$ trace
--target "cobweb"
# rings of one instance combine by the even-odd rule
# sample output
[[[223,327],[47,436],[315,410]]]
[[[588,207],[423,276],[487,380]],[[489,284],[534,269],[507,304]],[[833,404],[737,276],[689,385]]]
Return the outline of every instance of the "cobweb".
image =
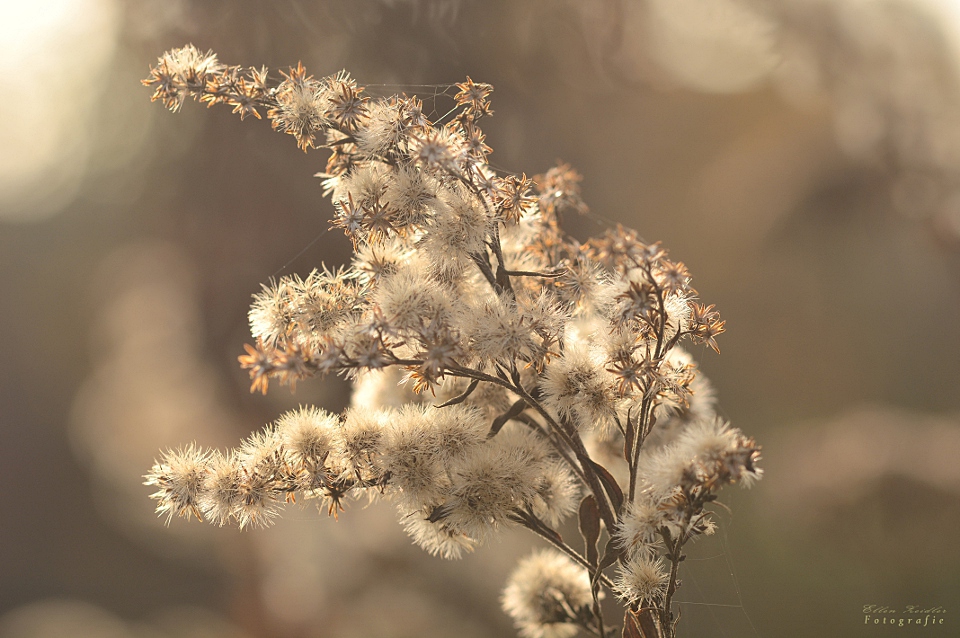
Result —
[[[678,638],[698,636],[713,636],[717,638],[762,638],[751,618],[745,605],[734,559],[729,547],[728,535],[733,527],[733,516],[722,510],[713,513],[719,528],[713,536],[702,536],[685,547],[687,557],[681,565],[680,573],[681,585],[674,599],[674,613],[679,611]]]

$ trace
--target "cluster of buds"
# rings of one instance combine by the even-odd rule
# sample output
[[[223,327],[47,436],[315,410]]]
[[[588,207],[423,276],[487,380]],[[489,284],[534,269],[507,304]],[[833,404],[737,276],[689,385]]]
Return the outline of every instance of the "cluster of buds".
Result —
[[[526,527],[554,548],[522,562],[504,593],[504,606],[524,636],[612,635],[600,602],[607,590],[625,603],[624,635],[665,638],[675,636],[673,602],[685,542],[714,530],[707,506],[726,483],[748,484],[759,476],[759,446],[715,417],[711,388],[681,343],[706,344],[715,349],[725,325],[713,307],[700,305],[685,264],[670,260],[665,249],[618,225],[600,238],[581,243],[561,230],[561,217],[567,210],[585,214],[577,173],[564,164],[532,178],[495,171],[480,123],[490,113],[490,86],[467,79],[452,92],[453,108],[433,122],[416,96],[371,97],[344,72],[316,80],[299,63],[271,87],[267,71],[225,65],[191,46],[166,53],[144,82],[169,109],[178,110],[188,96],[210,105],[225,103],[241,116],[265,114],[276,130],[293,136],[301,150],[320,147],[330,151],[322,183],[334,206],[334,223],[355,247],[353,261],[341,270],[282,277],[255,295],[249,318],[254,341],[239,361],[250,372],[252,391],[334,372],[353,381],[352,408],[338,417],[310,407],[289,413],[227,454],[191,446],[166,453],[147,476],[162,515],[202,517],[217,524],[263,525],[288,501],[316,499],[330,515],[361,494],[393,501],[412,539],[433,554],[454,559],[508,526]],[[575,549],[558,531],[562,520],[577,515],[584,550]]]

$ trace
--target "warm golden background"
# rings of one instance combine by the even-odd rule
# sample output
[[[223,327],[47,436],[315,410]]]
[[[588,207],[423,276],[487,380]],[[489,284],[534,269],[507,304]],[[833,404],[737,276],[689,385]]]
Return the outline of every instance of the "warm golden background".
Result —
[[[140,0],[0,1],[0,423],[0,638],[511,636],[496,599],[512,563],[536,541],[517,532],[455,564],[435,559],[411,546],[387,505],[350,508],[339,522],[293,507],[274,528],[243,533],[179,519],[165,529],[140,483],[159,448],[193,441],[226,447],[298,403],[316,402],[336,411],[347,401],[346,386],[334,379],[253,396],[235,361],[247,336],[245,317],[250,296],[272,275],[343,263],[351,250],[345,237],[325,231],[332,209],[312,175],[323,168],[324,152],[303,153],[267,125],[189,102],[177,116],[163,110],[138,83],[162,51],[190,42],[216,51],[225,63],[283,68],[300,60],[317,76],[346,68],[377,94],[472,78],[493,84],[495,117],[484,126],[498,167],[534,174],[562,159],[579,168],[593,217],[567,220],[581,239],[617,220],[664,244],[689,267],[705,301],[717,304],[728,323],[721,354],[695,352],[717,389],[724,416],[763,443],[766,477],[753,491],[726,493],[721,534],[695,548],[681,592],[681,636],[765,638],[875,636],[915,631],[862,627],[866,604],[943,606],[948,610],[945,628],[923,631],[938,638],[960,634],[960,150],[960,11],[952,1],[814,0]]]

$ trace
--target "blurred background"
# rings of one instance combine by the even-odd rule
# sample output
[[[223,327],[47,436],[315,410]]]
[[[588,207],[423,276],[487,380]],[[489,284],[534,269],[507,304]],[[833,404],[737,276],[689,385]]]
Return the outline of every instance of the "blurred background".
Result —
[[[272,276],[346,262],[351,248],[342,234],[325,232],[333,212],[313,174],[324,168],[324,152],[303,153],[267,125],[189,102],[176,116],[164,110],[139,83],[163,51],[191,42],[228,63],[281,69],[300,60],[318,77],[346,68],[378,95],[473,79],[494,84],[494,116],[484,127],[497,167],[534,175],[562,159],[579,168],[592,215],[565,221],[581,240],[619,221],[687,263],[705,302],[717,304],[728,325],[721,354],[693,351],[716,388],[723,415],[763,444],[766,476],[756,488],[722,495],[721,533],[696,547],[683,575],[681,637],[874,636],[883,630],[862,624],[864,605],[944,607],[947,623],[925,635],[958,636],[960,589],[960,251],[960,6],[945,0],[235,0],[3,0],[0,4],[0,320],[0,606],[0,638],[512,636],[497,599],[512,565],[537,542],[517,531],[453,564],[432,558],[411,545],[388,506],[351,508],[337,521],[295,506],[271,529],[243,532],[180,520],[164,528],[141,479],[160,449],[189,442],[225,447],[300,403],[340,410],[349,399],[347,386],[333,378],[252,396],[236,358],[246,340],[249,297]]]

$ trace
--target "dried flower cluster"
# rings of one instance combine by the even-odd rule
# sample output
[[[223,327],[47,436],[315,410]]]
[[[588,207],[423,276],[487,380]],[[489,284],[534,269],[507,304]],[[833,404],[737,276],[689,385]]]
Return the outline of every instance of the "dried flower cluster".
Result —
[[[469,79],[456,86],[455,107],[440,121],[430,121],[416,96],[369,97],[346,73],[316,80],[299,65],[271,87],[266,70],[222,65],[214,55],[189,46],[166,53],[145,82],[168,108],[178,110],[187,97],[231,106],[241,116],[268,117],[276,130],[293,135],[301,149],[321,147],[332,152],[322,177],[335,206],[334,224],[352,240],[356,253],[349,267],[281,278],[256,295],[249,316],[254,342],[239,359],[251,375],[252,389],[266,392],[271,379],[290,384],[315,375],[338,373],[354,381],[353,406],[339,417],[312,407],[291,411],[226,454],[191,446],[167,452],[146,477],[162,515],[200,517],[217,524],[265,525],[287,501],[314,499],[336,516],[347,499],[363,494],[392,501],[412,539],[432,554],[454,559],[508,526],[526,527],[556,548],[523,561],[504,593],[503,604],[524,637],[613,635],[599,602],[607,589],[625,603],[624,636],[670,638],[675,635],[672,601],[685,542],[715,529],[706,508],[726,483],[748,484],[759,476],[759,446],[715,417],[711,390],[680,342],[703,343],[714,349],[725,325],[713,307],[699,304],[686,266],[621,226],[583,244],[565,234],[558,223],[564,211],[585,211],[575,171],[563,164],[536,178],[498,173],[485,161],[491,151],[477,123],[490,114],[490,86]],[[559,523],[576,512],[583,540],[582,554],[558,533]]]

